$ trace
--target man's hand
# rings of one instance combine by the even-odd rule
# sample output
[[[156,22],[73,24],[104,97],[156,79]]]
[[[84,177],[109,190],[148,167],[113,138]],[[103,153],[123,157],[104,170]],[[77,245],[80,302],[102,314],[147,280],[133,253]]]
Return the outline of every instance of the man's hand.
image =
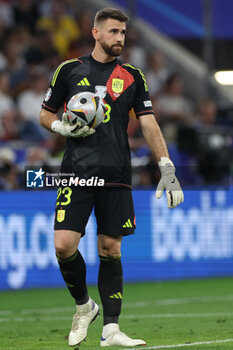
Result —
[[[166,191],[168,207],[170,208],[174,208],[178,205],[184,201],[184,195],[179,183],[179,182],[175,175],[175,167],[173,163],[169,158],[165,157],[161,157],[161,159],[159,163],[158,163],[161,173],[161,178],[157,187],[156,194],[156,198],[161,198],[164,188]]]
[[[62,121],[58,120],[56,120],[52,123],[51,127],[52,131],[53,131],[62,135],[63,136],[76,138],[79,137],[84,137],[89,136],[95,133],[95,130],[87,126],[81,127],[81,123],[79,122],[78,122],[74,125],[70,125],[69,121],[68,120],[67,113],[63,113],[62,117]]]

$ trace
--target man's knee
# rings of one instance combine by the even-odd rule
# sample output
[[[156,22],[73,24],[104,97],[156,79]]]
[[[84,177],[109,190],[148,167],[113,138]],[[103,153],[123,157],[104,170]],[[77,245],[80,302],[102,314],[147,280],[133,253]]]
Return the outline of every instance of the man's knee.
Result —
[[[56,232],[55,230],[54,243],[57,257],[65,259],[73,255],[76,252],[80,238],[81,238],[81,234],[78,233],[73,231],[57,230]]]
[[[113,257],[120,257],[121,255],[121,241],[122,237],[112,237],[104,235],[98,235],[98,252],[100,256]]]
[[[64,241],[60,241],[55,244],[55,248],[57,257],[62,258],[67,258],[73,255],[75,252],[77,248],[72,245],[69,244],[69,242]]]

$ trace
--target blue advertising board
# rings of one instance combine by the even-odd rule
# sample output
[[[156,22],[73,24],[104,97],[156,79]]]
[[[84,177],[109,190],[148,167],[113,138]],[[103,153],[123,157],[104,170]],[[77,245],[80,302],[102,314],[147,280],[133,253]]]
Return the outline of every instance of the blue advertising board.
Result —
[[[153,0],[135,0],[135,12],[138,17],[145,20],[160,31],[169,36],[177,38],[201,38],[205,36],[204,21],[204,1],[202,0]],[[233,38],[233,24],[232,20],[233,6],[233,2],[229,0],[211,0],[212,14],[212,33],[214,38]],[[126,8],[129,4],[129,1],[123,0],[112,0],[115,4]]]
[[[160,200],[156,199],[154,191],[141,191],[135,190],[133,193],[135,206],[137,227],[135,235],[124,237],[122,247],[122,257],[125,281],[139,281],[175,279],[233,275],[233,189],[220,191],[185,191],[185,203],[174,209],[167,209],[165,194]],[[53,245],[53,213],[56,195],[55,191],[19,191],[15,192],[0,192],[0,290],[40,287],[52,287],[65,286],[58,268]],[[88,224],[85,237],[81,240],[80,249],[87,263],[87,282],[96,285],[98,272],[98,255],[96,247],[96,226],[94,214],[92,215]]]

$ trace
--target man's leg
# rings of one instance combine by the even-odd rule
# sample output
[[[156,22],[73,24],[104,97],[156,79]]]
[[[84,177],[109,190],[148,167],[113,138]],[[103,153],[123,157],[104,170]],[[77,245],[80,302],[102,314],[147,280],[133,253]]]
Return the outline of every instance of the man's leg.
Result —
[[[89,299],[87,291],[86,282],[86,265],[81,254],[77,249],[81,236],[81,234],[77,232],[69,230],[56,230],[55,233],[54,240],[57,258],[62,276],[72,296],[75,300],[77,305],[85,304]]]
[[[95,319],[99,312],[99,309],[97,305],[88,295],[86,283],[86,267],[85,262],[81,254],[77,249],[81,237],[81,233],[69,230],[55,230],[55,238],[54,238],[56,253],[59,265],[63,278],[66,283],[71,295],[75,299],[77,311],[73,319],[72,329],[69,335],[69,345],[73,346],[81,343],[86,337],[89,324]]]
[[[121,310],[123,287],[123,277],[121,261],[121,236],[114,238],[100,234],[98,236],[98,251],[100,260],[98,282],[98,287],[101,300],[103,306],[104,318],[104,325],[111,323],[118,323],[118,320]]]
[[[98,251],[100,259],[99,275],[98,280],[98,287],[103,307],[104,324],[100,346],[110,346],[114,345],[131,346],[143,345],[147,344],[143,340],[130,338],[119,330],[118,319],[121,312],[121,308],[123,291],[123,277],[121,261],[121,244],[122,236],[114,237],[106,236],[108,235],[98,234]]]

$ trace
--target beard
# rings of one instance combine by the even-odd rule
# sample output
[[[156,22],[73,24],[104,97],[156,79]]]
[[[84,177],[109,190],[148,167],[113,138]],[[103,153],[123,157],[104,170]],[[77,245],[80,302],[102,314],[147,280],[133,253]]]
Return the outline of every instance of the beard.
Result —
[[[121,55],[123,48],[123,46],[119,46],[115,44],[115,45],[110,46],[108,45],[104,42],[100,42],[101,45],[105,52],[108,56],[116,57]]]

